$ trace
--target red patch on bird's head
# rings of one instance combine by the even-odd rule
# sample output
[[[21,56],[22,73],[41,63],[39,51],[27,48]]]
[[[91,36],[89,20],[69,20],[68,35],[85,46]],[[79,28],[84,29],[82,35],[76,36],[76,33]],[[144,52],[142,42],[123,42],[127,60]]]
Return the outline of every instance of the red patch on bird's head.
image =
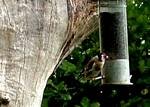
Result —
[[[101,52],[98,56],[100,60],[105,60],[109,58],[107,54],[103,52],[102,54]]]

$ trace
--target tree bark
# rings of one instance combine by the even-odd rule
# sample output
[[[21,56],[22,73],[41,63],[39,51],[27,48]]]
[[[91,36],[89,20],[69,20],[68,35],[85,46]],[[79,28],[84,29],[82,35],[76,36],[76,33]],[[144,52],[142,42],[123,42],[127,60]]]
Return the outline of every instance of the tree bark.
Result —
[[[42,99],[44,89],[48,78],[66,56],[90,33],[98,27],[98,16],[96,12],[97,10],[97,2],[89,0],[1,0],[0,5],[1,9],[0,10],[0,107],[40,107]]]

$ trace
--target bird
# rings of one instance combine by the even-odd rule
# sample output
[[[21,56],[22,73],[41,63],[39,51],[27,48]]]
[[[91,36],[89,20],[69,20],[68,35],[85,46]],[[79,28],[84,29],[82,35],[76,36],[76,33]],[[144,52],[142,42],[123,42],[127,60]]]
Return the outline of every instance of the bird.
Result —
[[[92,80],[103,79],[104,77],[102,74],[102,72],[105,62],[108,58],[108,55],[105,53],[103,52],[97,55],[92,58],[91,57],[91,61],[90,59],[89,61],[85,66],[82,72],[83,76],[88,80]]]

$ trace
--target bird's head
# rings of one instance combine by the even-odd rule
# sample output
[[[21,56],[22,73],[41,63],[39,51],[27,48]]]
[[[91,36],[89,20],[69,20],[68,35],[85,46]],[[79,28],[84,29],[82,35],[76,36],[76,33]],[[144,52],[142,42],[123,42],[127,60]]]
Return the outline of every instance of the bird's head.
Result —
[[[103,52],[102,54],[101,52],[98,56],[100,61],[104,61],[108,59],[109,58],[107,54]]]

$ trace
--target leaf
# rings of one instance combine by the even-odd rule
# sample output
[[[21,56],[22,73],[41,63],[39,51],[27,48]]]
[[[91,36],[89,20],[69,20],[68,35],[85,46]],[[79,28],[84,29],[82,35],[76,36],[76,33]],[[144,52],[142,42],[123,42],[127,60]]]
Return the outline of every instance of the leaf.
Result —
[[[89,99],[87,97],[83,97],[83,100],[82,98],[81,103],[82,107],[89,107],[90,103]]]
[[[71,98],[71,95],[67,94],[62,94],[63,101],[64,100],[71,100],[72,96]]]
[[[137,63],[139,63],[139,68],[141,72],[144,72],[145,65],[145,61],[143,60],[141,60]]]
[[[143,103],[145,104],[143,104],[144,106],[145,107],[150,107],[150,99],[146,100],[145,99]]]
[[[66,60],[65,59],[60,67],[60,69],[64,70],[66,72],[74,72],[76,70],[76,66],[75,65],[71,63]]]
[[[43,98],[41,107],[48,107],[48,99],[44,99]]]
[[[100,107],[100,103],[99,102],[95,102],[91,104],[90,107]]]
[[[57,90],[59,91],[66,90],[66,86],[63,80],[62,82],[60,82],[57,86]]]

